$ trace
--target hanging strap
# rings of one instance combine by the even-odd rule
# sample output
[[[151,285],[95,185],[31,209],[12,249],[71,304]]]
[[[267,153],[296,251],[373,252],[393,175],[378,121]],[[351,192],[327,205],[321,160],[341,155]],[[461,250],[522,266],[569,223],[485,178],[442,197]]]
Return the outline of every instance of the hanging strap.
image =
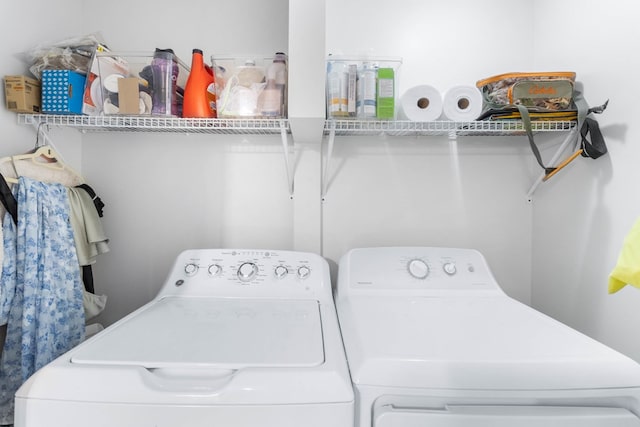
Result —
[[[587,119],[587,115],[591,113],[600,114],[605,110],[608,104],[608,100],[602,105],[590,109],[581,92],[576,90],[574,93],[574,101],[577,111],[577,127],[580,131],[580,136],[577,135],[577,141],[581,138],[581,143],[583,150],[582,156],[597,158],[586,154],[585,145],[593,146],[596,143],[598,151],[603,152],[598,157],[606,152],[606,146],[598,125],[596,121],[592,119]],[[530,117],[527,107],[522,105],[515,105],[520,113],[524,128],[528,138],[531,149],[538,163],[544,170],[546,175],[552,174],[556,169],[556,167],[549,167],[545,166],[538,148],[534,140]],[[588,141],[585,136],[590,133],[592,140]],[[589,146],[592,151],[596,150]]]
[[[530,147],[535,157],[537,162],[544,170],[547,175],[552,173],[556,169],[553,167],[546,167],[543,162],[541,155],[537,146],[534,140],[530,118],[527,107],[522,105],[516,105],[520,113],[521,119],[523,123],[524,128],[529,141]]]
[[[86,191],[92,199],[93,202],[98,213],[99,217],[103,217],[103,209],[105,205],[103,201],[101,199],[89,185],[85,183],[86,184],[81,184],[76,186],[76,188],[80,188]]]
[[[0,201],[4,206],[6,210],[10,213],[15,224],[17,225],[18,209],[17,205],[17,201],[15,198],[3,176],[0,173]]]
[[[92,266],[90,265],[81,266],[82,272],[83,283],[86,291],[93,294],[95,293],[94,278],[93,279]]]
[[[584,123],[580,133],[581,135],[581,140],[582,156],[596,159],[607,153],[607,148],[602,134],[597,121],[588,117]],[[589,135],[591,139],[587,139]]]

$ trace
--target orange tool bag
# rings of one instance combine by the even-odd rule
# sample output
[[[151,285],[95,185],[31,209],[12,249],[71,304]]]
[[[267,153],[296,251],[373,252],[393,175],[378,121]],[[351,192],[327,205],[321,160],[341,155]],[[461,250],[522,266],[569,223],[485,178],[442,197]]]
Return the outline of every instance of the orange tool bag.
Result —
[[[608,101],[599,107],[589,108],[580,91],[575,88],[576,72],[555,72],[507,73],[480,80],[476,84],[483,96],[483,112],[477,120],[521,120],[533,152],[539,165],[545,170],[546,180],[579,155],[596,159],[607,152],[606,144],[595,119],[586,117],[592,113],[601,114],[606,108]],[[554,167],[545,166],[533,137],[531,122],[536,120],[577,121],[576,146],[572,155]]]

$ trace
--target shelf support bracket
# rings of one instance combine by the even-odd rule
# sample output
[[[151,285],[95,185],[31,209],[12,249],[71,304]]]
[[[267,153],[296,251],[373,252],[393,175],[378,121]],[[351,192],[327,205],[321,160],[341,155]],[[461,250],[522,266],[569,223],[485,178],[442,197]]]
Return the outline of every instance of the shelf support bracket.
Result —
[[[571,142],[575,140],[577,136],[578,128],[576,125],[568,134],[557,150],[552,157],[549,163],[552,165],[557,163],[561,156],[563,152],[567,149]],[[527,193],[527,200],[531,201],[533,195],[537,188],[543,181],[546,175],[547,174],[543,171],[540,175],[534,182]]]
[[[323,200],[327,193],[329,181],[329,165],[332,157],[335,140],[336,127],[336,123],[334,121],[330,121],[330,126],[328,142],[326,160],[324,165],[324,169],[322,173],[322,192],[321,196]]]
[[[294,187],[292,165],[290,160],[288,139],[287,134],[287,125],[285,120],[280,120],[280,130],[281,138],[283,149],[283,154],[285,163],[286,171],[288,185],[289,197],[293,198]]]

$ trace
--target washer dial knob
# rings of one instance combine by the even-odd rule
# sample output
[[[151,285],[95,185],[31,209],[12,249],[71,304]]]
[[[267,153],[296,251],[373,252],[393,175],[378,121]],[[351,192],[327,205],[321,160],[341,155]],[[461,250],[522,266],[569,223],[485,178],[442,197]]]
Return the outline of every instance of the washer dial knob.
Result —
[[[237,277],[243,282],[248,282],[252,280],[256,276],[258,272],[258,266],[251,262],[246,262],[241,264],[237,271]]]
[[[197,264],[193,263],[188,263],[187,265],[186,263],[184,270],[187,275],[187,276],[191,276],[195,275],[198,271],[199,268]]]
[[[311,273],[311,269],[307,266],[303,265],[304,266],[300,266],[297,270],[297,276],[301,279],[305,279],[309,277]]]
[[[420,259],[413,259],[409,261],[407,267],[408,271],[411,276],[418,279],[425,279],[429,274],[429,268],[426,262]]]
[[[288,268],[283,265],[279,265],[275,267],[274,272],[276,278],[281,279],[285,277],[288,273]]]
[[[208,268],[208,274],[213,277],[216,276],[220,275],[222,272],[222,267],[218,264],[210,264]]]
[[[445,273],[451,276],[455,274],[456,274],[457,270],[455,263],[451,262],[448,262],[443,265],[443,269]]]

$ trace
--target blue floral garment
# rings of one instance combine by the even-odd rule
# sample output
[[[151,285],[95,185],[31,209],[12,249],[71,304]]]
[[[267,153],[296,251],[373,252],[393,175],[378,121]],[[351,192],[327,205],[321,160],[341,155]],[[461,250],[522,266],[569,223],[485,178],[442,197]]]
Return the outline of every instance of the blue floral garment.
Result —
[[[59,184],[48,184],[22,177],[14,190],[18,205],[18,223],[15,227],[10,215],[6,215],[3,226],[5,255],[0,283],[0,324],[7,322],[7,335],[0,363],[0,424],[13,424],[14,395],[18,388],[37,370],[84,340],[85,324],[81,275],[74,244],[73,233],[69,217],[69,206],[66,188]]]

